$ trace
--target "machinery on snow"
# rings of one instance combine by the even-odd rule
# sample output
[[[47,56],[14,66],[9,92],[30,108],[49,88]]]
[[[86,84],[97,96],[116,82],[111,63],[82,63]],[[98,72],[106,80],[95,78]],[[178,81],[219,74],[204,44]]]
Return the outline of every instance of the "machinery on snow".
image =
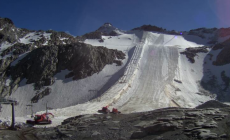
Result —
[[[102,107],[102,109],[97,111],[100,113],[106,114],[111,113],[115,114],[119,114],[122,113],[115,108],[114,107],[110,113],[110,109],[109,111],[108,106],[104,106],[106,107]]]
[[[51,124],[52,122],[52,120],[50,118],[55,116],[51,113],[48,113],[47,108],[48,108],[46,103],[46,113],[44,113],[40,115],[35,115],[34,120],[27,120],[26,123],[29,124],[36,125],[40,125]],[[33,110],[32,113],[31,118],[33,115]],[[30,105],[31,107],[33,106],[31,105]]]
[[[39,115],[35,115],[34,120],[27,120],[26,122],[27,124],[38,125],[47,124],[51,124],[52,122],[49,116],[50,115],[54,117],[55,116],[51,113],[46,113]]]

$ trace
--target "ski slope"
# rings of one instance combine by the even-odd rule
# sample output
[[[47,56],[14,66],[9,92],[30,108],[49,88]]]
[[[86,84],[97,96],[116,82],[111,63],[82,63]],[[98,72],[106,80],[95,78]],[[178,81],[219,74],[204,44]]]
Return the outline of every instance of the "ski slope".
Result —
[[[165,86],[171,82],[172,82],[175,75],[175,71],[178,63],[178,51],[176,47],[166,47],[163,45],[164,41],[164,35],[162,34],[157,37],[155,37],[155,41],[150,43],[155,45],[150,45],[146,44],[140,63],[139,68],[139,73],[135,81],[132,83],[136,85],[131,89],[126,97],[127,99],[124,101],[121,100],[113,105],[118,108],[123,112],[128,113],[140,111],[146,111],[165,107],[172,106],[170,100],[164,92]]]
[[[178,53],[189,47],[198,47],[203,45],[185,40],[182,36],[167,35],[165,34],[147,32],[139,33],[135,33],[135,34],[136,38],[138,38],[132,56],[128,62],[123,76],[121,76],[119,80],[101,96],[89,102],[69,107],[52,110],[50,111],[57,116],[63,116],[67,117],[85,114],[95,114],[102,107],[108,105],[111,110],[114,107],[119,109],[123,113],[129,113],[146,111],[166,107],[194,107],[204,102],[212,99],[212,97],[205,95],[194,94],[199,91],[199,87],[196,82],[201,79],[202,75],[200,69],[202,69],[202,63],[197,63],[195,68],[183,55]],[[183,67],[190,70],[192,67],[196,73],[192,75],[183,71]],[[97,40],[87,40],[86,42],[94,45],[98,45]],[[178,84],[174,79],[182,80],[183,84]],[[121,43],[117,41],[118,37],[115,37],[111,42]],[[117,48],[121,49],[122,45],[117,44]],[[188,76],[196,78],[188,80]],[[181,87],[181,92],[176,90]],[[108,40],[104,40],[104,44],[106,44]],[[114,45],[109,46],[114,49]],[[191,89],[190,87],[195,87],[195,89]],[[127,34],[122,35],[127,37]]]
[[[117,67],[114,65],[107,65],[102,72],[78,81],[71,81],[71,79],[67,79],[63,80],[66,71],[63,71],[55,76],[56,81],[52,87],[52,93],[44,98],[34,105],[35,111],[45,110],[45,105],[48,101],[48,106],[55,108],[49,111],[55,115],[52,126],[60,124],[63,119],[83,114],[95,114],[102,106],[107,106],[111,109],[114,107],[119,109],[123,113],[129,113],[146,111],[166,107],[194,107],[204,102],[212,99],[212,96],[196,94],[200,89],[197,83],[202,77],[203,72],[202,70],[204,57],[196,57],[197,63],[191,64],[184,55],[179,53],[189,47],[196,47],[203,46],[202,43],[197,44],[197,43],[186,40],[183,36],[179,36],[156,33],[140,31],[131,31],[117,36],[103,36],[104,42],[100,42],[97,40],[86,40],[85,43],[95,46],[104,46],[111,49],[117,49],[125,52],[127,57],[123,61],[124,65],[121,67]],[[26,117],[22,117],[31,112],[25,108],[26,105],[34,95],[33,86],[31,85],[26,85],[22,83],[16,93],[11,95],[12,97],[20,100],[19,105],[16,109],[16,116],[22,116],[18,119],[21,121],[25,121]],[[174,81],[175,79],[183,82],[181,84]],[[10,114],[9,109],[3,113]],[[37,114],[43,113],[44,111],[37,112]],[[96,91],[97,92],[88,92],[91,90]],[[98,91],[104,91],[99,93]]]

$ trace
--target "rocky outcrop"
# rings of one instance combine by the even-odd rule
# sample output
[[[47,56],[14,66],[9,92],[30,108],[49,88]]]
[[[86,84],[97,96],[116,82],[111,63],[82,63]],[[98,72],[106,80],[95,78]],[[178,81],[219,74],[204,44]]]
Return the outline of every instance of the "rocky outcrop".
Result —
[[[37,103],[38,101],[51,93],[51,88],[47,87],[44,91],[41,92],[36,94],[31,100],[32,103]]]
[[[35,90],[40,90],[44,86],[52,85],[55,82],[53,78],[54,75],[62,70],[67,69],[71,71],[70,73],[66,75],[66,79],[72,77],[74,80],[81,79],[99,72],[103,69],[105,65],[114,63],[118,66],[122,65],[122,61],[120,61],[126,57],[121,51],[114,50],[110,50],[103,47],[94,47],[78,42],[87,39],[100,39],[102,42],[102,35],[107,35],[107,28],[111,29],[111,35],[116,35],[116,31],[113,31],[114,27],[113,28],[110,24],[106,24],[94,32],[89,33],[84,35],[80,37],[74,37],[64,32],[57,32],[52,30],[44,31],[41,30],[37,31],[33,31],[25,29],[16,28],[11,20],[7,18],[0,18],[0,43],[8,43],[10,46],[4,50],[1,51],[0,68],[0,74],[1,78],[0,83],[0,94],[3,96],[10,94],[16,90],[21,80],[25,78],[27,79],[27,84],[34,83]],[[11,82],[6,83],[6,78],[8,80],[11,75]],[[19,43],[21,42],[27,42],[27,44]],[[27,38],[31,38],[30,40]]]
[[[150,31],[154,31],[161,32],[166,31],[166,30],[160,27],[155,26],[151,25],[143,25],[143,26],[132,29],[133,30],[139,30]]]
[[[220,28],[218,31],[218,35],[221,37],[225,37],[230,35],[230,28]]]
[[[197,53],[207,53],[208,52],[207,47],[203,46],[205,47],[188,48],[185,48],[187,49],[183,52],[180,53],[185,55],[186,55],[186,56],[191,63],[195,63],[195,59],[194,59],[196,55],[197,57]]]
[[[229,88],[230,84],[230,77],[226,76],[225,71],[222,71],[221,74],[221,78],[224,84],[223,83],[224,87],[223,91],[225,91]]]
[[[93,32],[87,33],[80,37],[84,40],[87,39],[102,39],[102,34],[103,36],[102,32],[94,31],[96,32]]]
[[[77,43],[79,40],[76,38],[64,32],[57,32],[52,30],[48,30],[50,31],[47,31],[47,33],[52,33],[50,37],[51,38],[48,43],[48,45],[57,45],[70,44]]]
[[[70,73],[66,75],[66,79],[72,77],[73,81],[74,80],[85,78],[99,72],[103,69],[105,65],[115,63],[118,65],[122,64],[121,60],[125,58],[125,54],[120,51],[108,49],[104,47],[95,47],[82,43],[75,43],[77,44],[65,45],[61,45],[57,46],[55,45],[51,46],[47,46],[40,48],[34,50],[21,60],[19,61],[17,65],[11,67],[8,71],[8,75],[10,75],[13,81],[20,79],[17,84],[24,78],[28,79],[27,80],[26,84],[35,83],[35,90],[40,90],[43,86],[47,86],[53,84],[53,79],[52,79],[54,75],[62,70],[69,69]]]
[[[10,43],[12,43],[17,42],[20,37],[22,37],[30,31],[26,29],[19,29],[14,26],[13,21],[7,18],[0,18],[0,43],[2,43],[6,41]]]
[[[8,25],[14,26],[14,24],[12,20],[8,18],[0,18],[0,28],[3,28],[7,26]]]
[[[211,101],[206,102],[196,107],[198,109],[213,108],[220,108],[229,107],[229,106],[224,104],[220,102],[215,100],[211,100]]]
[[[222,49],[227,45],[221,44],[217,44],[213,46],[212,49],[213,50],[217,50]]]
[[[113,25],[109,23],[105,23],[105,24],[98,28],[96,31],[84,34],[84,35],[76,37],[77,40],[82,41],[86,40],[87,39],[97,39],[100,41],[98,42],[103,42],[102,36],[115,36],[120,35],[114,30],[117,30],[117,28],[113,27]]]
[[[230,54],[229,56],[230,52],[230,45],[225,45],[224,47],[223,45],[221,52],[217,55],[216,59],[217,60],[213,62],[213,65],[220,66],[228,64],[230,64]]]
[[[15,66],[11,67],[8,73],[10,76],[11,74],[12,79],[15,80],[18,78],[22,79],[25,78],[27,79],[27,84],[43,81],[44,80],[50,78],[54,75],[56,71],[56,67],[58,60],[57,61],[58,51],[58,47],[56,46],[46,46],[48,47],[39,48],[34,50],[25,57]]]
[[[125,54],[120,51],[108,49],[104,47],[92,47],[91,45],[87,45],[82,43],[79,43],[74,46],[75,45],[71,45],[64,47],[60,47],[59,50],[59,56],[58,61],[59,59],[58,68],[57,66],[58,71],[65,69],[67,69],[71,71],[66,77],[73,77],[74,80],[85,78],[85,77],[93,75],[95,73],[97,73],[103,69],[106,64],[118,63],[116,59],[118,59],[120,63],[121,61],[120,60],[125,58]],[[72,52],[72,55],[69,55],[69,52]]]
[[[20,55],[26,52],[32,51],[32,50],[36,48],[33,46],[34,45],[20,43],[17,43],[13,45],[14,46],[9,47],[3,51],[2,50],[1,56],[3,57],[7,55],[11,55],[12,57],[16,57],[16,58]]]
[[[196,28],[198,29],[193,29],[188,32],[188,34],[193,35],[197,35],[202,33],[211,34],[216,31],[217,31],[217,28]]]

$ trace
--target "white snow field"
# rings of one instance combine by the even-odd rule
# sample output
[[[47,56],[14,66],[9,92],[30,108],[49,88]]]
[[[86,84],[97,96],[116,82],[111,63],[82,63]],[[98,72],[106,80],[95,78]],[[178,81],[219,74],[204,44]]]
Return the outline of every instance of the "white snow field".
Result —
[[[206,53],[199,53],[197,57],[195,58],[196,62],[192,64],[188,60],[185,55],[179,53],[189,47],[200,47],[208,42],[197,40],[198,44],[187,40],[194,40],[197,38],[191,35],[186,35],[186,39],[182,36],[169,35],[165,34],[139,31],[130,31],[117,36],[103,36],[104,42],[100,43],[98,40],[92,39],[88,39],[84,42],[95,46],[104,46],[111,49],[117,49],[126,53],[126,58],[123,62],[123,66],[108,65],[99,73],[81,80],[73,81],[71,79],[64,79],[64,75],[68,72],[67,70],[63,71],[55,76],[56,82],[49,88],[53,89],[50,95],[46,96],[37,103],[33,104],[33,109],[39,114],[44,113],[45,108],[45,104],[48,103],[48,106],[54,109],[48,111],[55,115],[52,125],[48,126],[54,126],[58,125],[66,118],[84,114],[94,114],[104,106],[109,106],[109,109],[116,108],[123,113],[129,113],[147,111],[160,108],[169,107],[194,107],[206,101],[213,99],[212,95],[206,94],[196,94],[201,90],[198,82],[203,76],[203,61],[205,57]],[[20,83],[20,87],[10,96],[19,100],[19,105],[15,107],[16,115],[16,121],[25,121],[28,117],[30,113],[30,108],[26,108],[26,105],[30,103],[31,98],[35,95],[32,84],[28,85],[25,84],[26,78]],[[11,112],[10,107],[5,106],[2,113],[2,121],[10,118],[3,115],[10,116]]]

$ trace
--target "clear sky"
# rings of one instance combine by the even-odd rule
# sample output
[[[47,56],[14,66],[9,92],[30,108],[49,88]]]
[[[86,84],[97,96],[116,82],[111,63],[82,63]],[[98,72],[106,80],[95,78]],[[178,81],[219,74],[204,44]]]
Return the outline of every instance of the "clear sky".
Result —
[[[173,30],[181,31],[204,27],[210,28],[215,27],[230,27],[230,0],[0,0],[0,17],[7,17],[13,20],[14,23],[17,27],[35,30],[46,30],[50,29],[68,32],[73,35],[82,35],[88,32],[94,31],[106,22],[110,22],[116,27],[120,29],[127,30],[146,24],[154,25],[165,28],[169,30],[175,29]]]

